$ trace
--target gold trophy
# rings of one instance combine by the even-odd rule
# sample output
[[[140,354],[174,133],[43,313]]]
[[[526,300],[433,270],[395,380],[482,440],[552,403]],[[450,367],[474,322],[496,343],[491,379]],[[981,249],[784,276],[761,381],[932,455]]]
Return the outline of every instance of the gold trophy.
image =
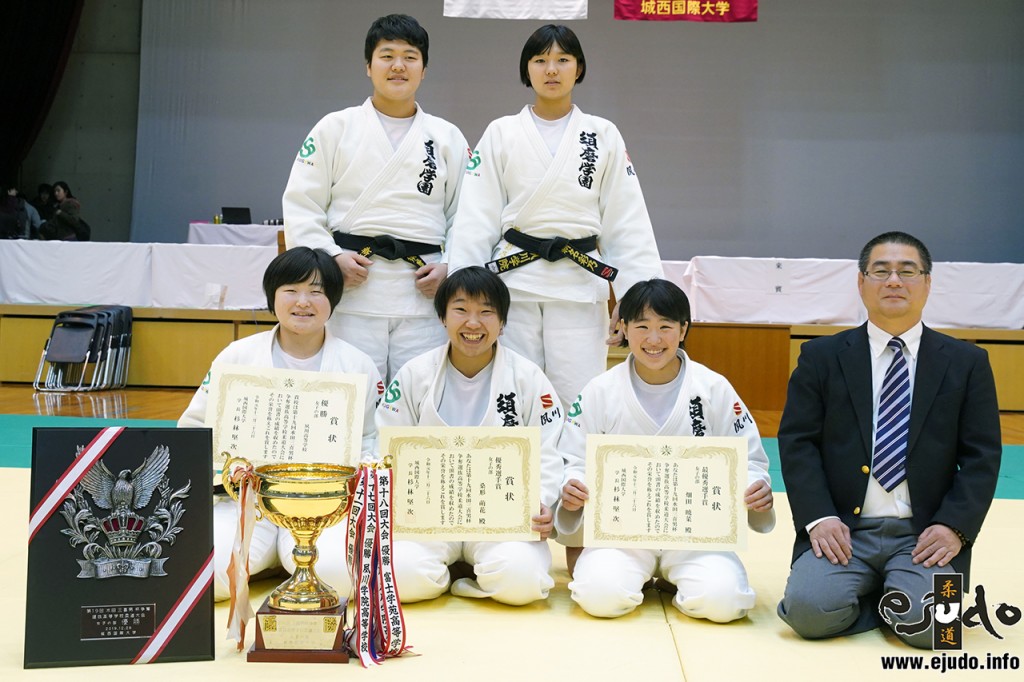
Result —
[[[323,530],[340,522],[348,511],[357,470],[351,467],[323,463],[305,464],[289,464],[258,465],[254,470],[257,518],[266,518],[274,524],[291,532],[295,543],[292,555],[296,566],[293,575],[275,589],[257,612],[256,642],[247,657],[249,661],[301,662],[348,662],[343,640],[346,602],[332,587],[318,578],[314,568],[317,558],[316,541]],[[245,458],[233,457],[224,464],[222,478],[225,489],[232,499],[238,500],[238,487],[231,479],[230,472],[235,464],[251,466]]]

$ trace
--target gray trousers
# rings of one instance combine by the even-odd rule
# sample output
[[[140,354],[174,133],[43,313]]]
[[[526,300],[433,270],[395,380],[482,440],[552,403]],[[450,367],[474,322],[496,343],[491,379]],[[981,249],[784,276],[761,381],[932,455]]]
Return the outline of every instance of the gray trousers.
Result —
[[[873,629],[882,623],[877,611],[878,598],[889,591],[900,591],[909,596],[912,606],[906,614],[890,614],[893,623],[917,623],[922,620],[923,608],[922,597],[932,591],[933,575],[937,573],[952,573],[952,567],[913,565],[911,555],[918,538],[910,519],[882,518],[866,518],[860,520],[855,528],[851,528],[853,555],[847,566],[831,564],[826,557],[816,558],[812,550],[805,551],[792,565],[784,596],[777,609],[778,616],[803,638],[812,639],[849,635]],[[931,648],[932,634],[930,628],[912,636],[896,634],[908,644],[918,648]]]

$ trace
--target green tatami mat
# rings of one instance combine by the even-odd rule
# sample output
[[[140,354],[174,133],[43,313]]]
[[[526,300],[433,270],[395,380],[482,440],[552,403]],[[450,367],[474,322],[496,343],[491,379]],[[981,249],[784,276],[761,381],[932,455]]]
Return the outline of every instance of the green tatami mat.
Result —
[[[31,463],[32,429],[36,427],[69,427],[82,428],[115,426],[138,427],[175,427],[177,422],[170,420],[105,419],[99,418],[61,417],[30,415],[0,415],[0,467],[29,467]]]

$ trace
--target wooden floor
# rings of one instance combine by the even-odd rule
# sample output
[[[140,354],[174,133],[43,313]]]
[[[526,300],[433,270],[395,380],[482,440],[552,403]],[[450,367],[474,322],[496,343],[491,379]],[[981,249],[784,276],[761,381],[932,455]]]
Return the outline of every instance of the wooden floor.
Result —
[[[88,393],[49,393],[35,392],[29,384],[0,384],[0,414],[88,417],[124,419],[176,420],[186,408],[194,392],[190,389],[133,388],[123,390]],[[1001,414],[1003,444],[1024,445],[1024,412],[1006,412]],[[762,436],[776,438],[781,411],[751,410]]]

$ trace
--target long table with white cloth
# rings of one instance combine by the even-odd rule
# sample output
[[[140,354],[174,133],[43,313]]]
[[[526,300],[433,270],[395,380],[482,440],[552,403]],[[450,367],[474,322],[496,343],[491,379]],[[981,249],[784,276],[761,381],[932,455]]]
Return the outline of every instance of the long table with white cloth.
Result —
[[[191,222],[189,226],[187,244],[222,244],[272,246],[277,246],[277,234],[284,228],[279,225],[247,224],[229,224],[198,222]]]
[[[267,266],[277,254],[277,246],[197,245],[190,244],[0,240],[0,302],[22,304],[88,305],[96,304],[123,305],[135,307],[257,309],[266,308],[266,298],[262,288],[262,277]],[[222,307],[218,296],[222,285],[226,288]]]

